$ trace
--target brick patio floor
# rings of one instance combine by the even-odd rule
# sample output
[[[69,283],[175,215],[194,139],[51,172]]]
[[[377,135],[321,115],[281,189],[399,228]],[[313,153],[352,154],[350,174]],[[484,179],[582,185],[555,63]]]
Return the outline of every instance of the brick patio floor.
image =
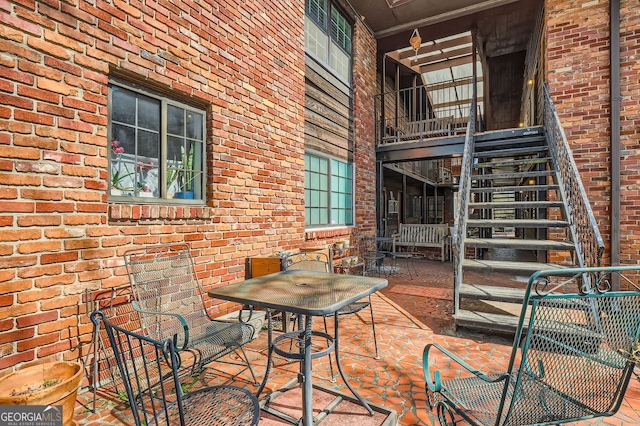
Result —
[[[422,367],[422,351],[425,345],[432,342],[444,345],[487,373],[504,371],[511,349],[511,342],[508,338],[478,334],[454,329],[451,316],[452,304],[452,263],[427,260],[416,261],[420,274],[411,281],[408,276],[393,276],[389,278],[389,286],[372,297],[377,330],[380,360],[373,359],[374,348],[371,336],[370,317],[367,310],[341,319],[341,348],[343,368],[351,383],[367,401],[394,410],[398,415],[400,425],[437,425],[436,417],[427,408]],[[86,391],[79,393],[75,419],[81,425],[131,425],[123,417],[122,404],[115,398],[106,394],[99,396],[96,413],[90,412],[92,393]],[[627,393],[622,407],[616,416],[607,418],[575,423],[581,425],[640,425],[640,383],[635,376]],[[246,369],[216,361],[200,376],[201,382],[207,385],[234,384],[256,390]],[[277,357],[267,387],[267,392],[279,389],[296,377],[297,365]],[[313,379],[316,384],[339,391],[348,392],[340,377],[334,384],[330,380],[328,358],[313,362]],[[259,377],[264,372],[266,355],[266,333],[264,332],[247,346],[247,352]],[[268,424],[266,419],[260,423]]]

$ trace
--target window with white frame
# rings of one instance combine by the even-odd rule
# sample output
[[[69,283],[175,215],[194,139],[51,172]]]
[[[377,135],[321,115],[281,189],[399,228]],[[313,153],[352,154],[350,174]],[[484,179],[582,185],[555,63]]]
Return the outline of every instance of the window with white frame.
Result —
[[[134,199],[141,201],[166,201],[178,203],[192,202],[196,200],[204,201],[205,111],[181,103],[167,97],[119,83],[112,82],[109,86],[109,122],[108,135],[110,143],[109,192],[111,199],[123,201]]]
[[[347,226],[353,224],[353,168],[352,164],[314,154],[308,153],[305,156],[305,214],[307,227],[336,226]]]
[[[343,13],[329,0],[305,0],[305,43],[306,51],[331,70],[344,81],[349,83],[351,79],[352,33],[352,26]]]

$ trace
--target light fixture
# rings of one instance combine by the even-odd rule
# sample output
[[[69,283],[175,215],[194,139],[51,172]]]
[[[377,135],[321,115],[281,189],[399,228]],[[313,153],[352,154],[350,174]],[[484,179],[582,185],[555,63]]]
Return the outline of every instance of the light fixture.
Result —
[[[417,28],[415,28],[410,38],[409,42],[415,53],[415,59],[417,59],[417,57],[418,51],[421,45],[422,41],[421,37]]]
[[[528,182],[529,185],[535,185],[536,183],[535,179],[529,179]]]

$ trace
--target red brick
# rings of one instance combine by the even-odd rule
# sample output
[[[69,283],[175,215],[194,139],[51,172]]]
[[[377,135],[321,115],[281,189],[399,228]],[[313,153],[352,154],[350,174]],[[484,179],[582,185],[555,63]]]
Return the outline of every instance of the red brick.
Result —
[[[24,352],[17,353],[10,355],[6,355],[0,358],[0,370],[4,370],[14,366],[20,363],[30,361],[35,359],[35,352],[32,350]]]
[[[32,349],[38,348],[44,346],[54,343],[59,342],[60,338],[59,333],[54,333],[46,335],[39,336],[20,341],[17,342],[16,346],[18,351],[26,351]]]
[[[42,265],[57,263],[69,262],[78,260],[79,256],[78,252],[61,252],[63,253],[43,254],[40,257],[40,261]]]
[[[51,321],[54,321],[58,319],[58,315],[57,312],[46,312],[38,314],[20,317],[16,319],[17,327],[19,328],[23,328]]]

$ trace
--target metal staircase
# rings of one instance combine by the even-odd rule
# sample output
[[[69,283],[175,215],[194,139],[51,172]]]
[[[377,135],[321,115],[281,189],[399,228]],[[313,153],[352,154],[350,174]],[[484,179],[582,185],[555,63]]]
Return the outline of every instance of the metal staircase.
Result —
[[[455,281],[455,306],[454,319],[457,326],[492,332],[511,332],[515,330],[527,280],[534,271],[591,266],[598,266],[603,245],[576,168],[553,107],[547,94],[544,126],[467,135],[453,240]]]

